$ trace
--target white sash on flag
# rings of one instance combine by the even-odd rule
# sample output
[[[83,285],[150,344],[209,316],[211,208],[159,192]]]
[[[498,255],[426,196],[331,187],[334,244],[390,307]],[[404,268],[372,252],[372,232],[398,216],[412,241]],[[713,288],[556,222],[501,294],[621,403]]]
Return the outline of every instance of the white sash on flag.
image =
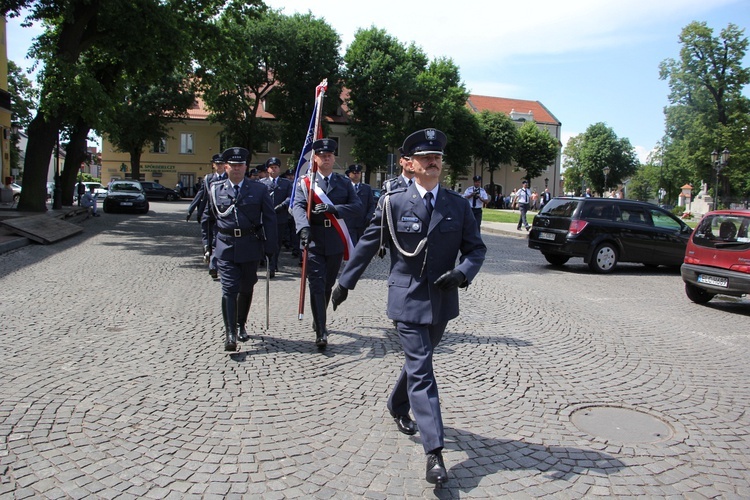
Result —
[[[337,232],[339,236],[345,244],[343,260],[348,261],[354,249],[354,247],[348,229],[344,220],[335,216],[331,213],[326,212],[325,215]],[[321,188],[320,186],[316,181],[313,199],[314,204],[323,203],[330,205],[334,205],[325,192]],[[303,179],[304,181],[302,185],[306,195],[309,191],[310,181],[310,177],[308,176]]]

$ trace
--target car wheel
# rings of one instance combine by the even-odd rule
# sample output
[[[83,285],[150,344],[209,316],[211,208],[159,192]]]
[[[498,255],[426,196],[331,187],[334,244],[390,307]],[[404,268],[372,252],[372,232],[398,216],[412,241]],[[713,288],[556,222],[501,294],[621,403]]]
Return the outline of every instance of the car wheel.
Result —
[[[570,257],[561,255],[549,254],[543,254],[546,260],[551,264],[555,266],[561,266],[567,263]]]
[[[611,272],[616,266],[618,258],[618,252],[614,245],[610,243],[603,243],[596,248],[588,264],[590,269],[595,272],[603,274]]]
[[[165,199],[167,200],[165,201],[174,201],[176,199],[175,195],[171,194],[167,194]]]
[[[702,288],[696,286],[690,283],[685,283],[685,291],[688,298],[695,303],[700,304],[704,304],[709,302],[715,295]]]

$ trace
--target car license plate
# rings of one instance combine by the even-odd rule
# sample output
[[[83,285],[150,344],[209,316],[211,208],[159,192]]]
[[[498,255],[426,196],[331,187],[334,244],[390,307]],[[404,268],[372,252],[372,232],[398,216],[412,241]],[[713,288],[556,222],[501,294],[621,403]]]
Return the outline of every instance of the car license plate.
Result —
[[[728,280],[727,278],[711,276],[709,275],[699,274],[697,278],[698,282],[712,285],[722,287],[728,287]]]
[[[539,235],[539,239],[554,241],[555,239],[555,235],[554,233],[540,232]]]
[[[131,202],[122,202],[121,205],[124,206],[133,206],[133,203]]]

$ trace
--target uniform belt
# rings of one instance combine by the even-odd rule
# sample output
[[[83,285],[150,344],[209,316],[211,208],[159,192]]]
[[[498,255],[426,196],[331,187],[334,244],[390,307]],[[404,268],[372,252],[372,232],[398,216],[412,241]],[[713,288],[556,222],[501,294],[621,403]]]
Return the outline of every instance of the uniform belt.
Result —
[[[310,225],[321,226],[328,228],[328,227],[332,227],[331,221],[327,218],[321,221],[314,220],[314,219],[309,221]]]
[[[241,237],[250,235],[257,236],[257,228],[233,228],[231,229],[218,227],[217,229],[219,233],[236,237]]]

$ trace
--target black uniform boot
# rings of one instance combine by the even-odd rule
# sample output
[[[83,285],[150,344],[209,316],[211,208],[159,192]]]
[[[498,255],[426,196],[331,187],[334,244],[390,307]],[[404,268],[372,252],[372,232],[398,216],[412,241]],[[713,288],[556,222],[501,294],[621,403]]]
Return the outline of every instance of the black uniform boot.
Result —
[[[238,340],[241,342],[245,342],[251,339],[246,330],[246,323],[252,300],[252,291],[248,294],[239,293],[237,301],[237,312],[238,334]]]
[[[322,350],[327,347],[327,343],[328,333],[326,327],[326,309],[325,294],[311,294],[310,299],[313,317],[313,321],[315,325],[316,337],[315,345]]]
[[[222,308],[226,332],[225,343],[224,345],[225,351],[235,351],[237,347],[236,333],[237,327],[237,294],[222,295]]]

